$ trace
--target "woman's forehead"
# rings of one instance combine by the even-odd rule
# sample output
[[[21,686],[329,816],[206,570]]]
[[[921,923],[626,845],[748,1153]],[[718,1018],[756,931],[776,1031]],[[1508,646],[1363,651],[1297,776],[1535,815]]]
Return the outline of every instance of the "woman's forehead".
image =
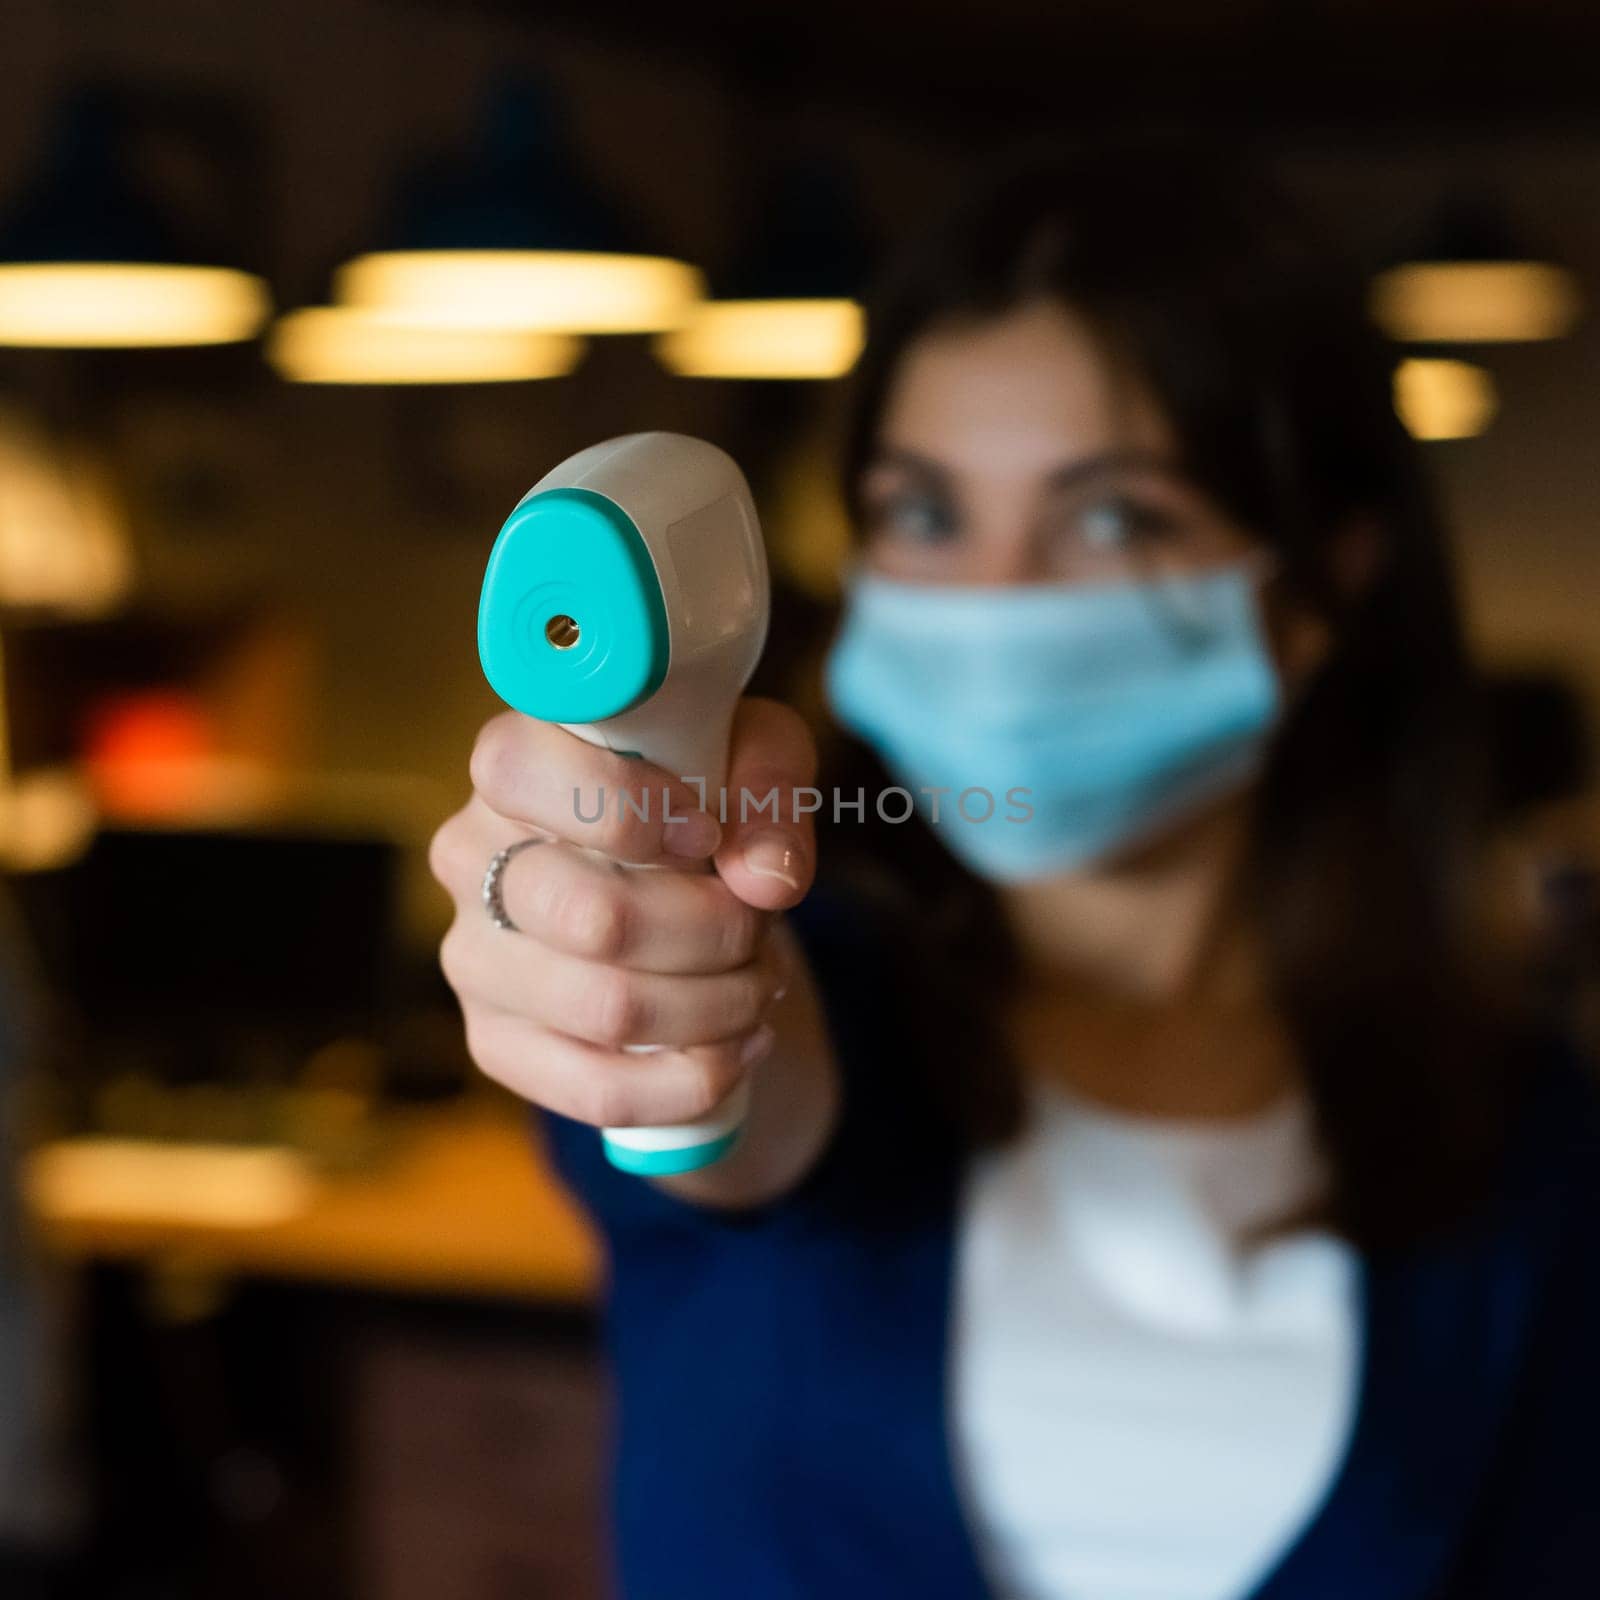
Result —
[[[1171,454],[1171,427],[1147,386],[1109,355],[1086,321],[1053,302],[1041,301],[989,318],[948,324],[928,330],[906,347],[887,394],[879,438],[882,448],[927,458],[951,473],[982,477],[1048,474],[1081,457],[1123,451]]]

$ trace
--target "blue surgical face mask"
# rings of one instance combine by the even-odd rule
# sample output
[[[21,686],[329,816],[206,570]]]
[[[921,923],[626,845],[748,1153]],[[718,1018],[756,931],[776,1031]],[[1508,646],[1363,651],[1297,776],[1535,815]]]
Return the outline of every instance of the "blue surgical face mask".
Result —
[[[1093,864],[1154,836],[1249,782],[1259,766],[1280,706],[1279,684],[1258,617],[1256,572],[1243,566],[1194,576],[1100,586],[1056,585],[975,587],[909,584],[864,573],[853,578],[845,618],[827,663],[827,693],[841,723],[872,745],[953,853],[979,875],[1000,882],[1024,881]]]

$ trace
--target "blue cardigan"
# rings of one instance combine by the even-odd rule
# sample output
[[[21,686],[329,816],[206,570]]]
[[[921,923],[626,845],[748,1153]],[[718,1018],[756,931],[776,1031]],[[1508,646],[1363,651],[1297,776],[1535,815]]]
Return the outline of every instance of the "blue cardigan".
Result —
[[[690,1206],[606,1164],[594,1130],[552,1115],[542,1117],[556,1165],[603,1232],[611,1265],[606,1327],[617,1398],[612,1510],[617,1589],[630,1600],[870,1600],[899,1596],[976,1600],[989,1594],[956,1486],[947,1421],[948,1330],[961,1157],[936,1129],[918,1124],[915,1084],[897,1085],[898,1061],[867,939],[844,904],[814,894],[791,918],[817,974],[846,1082],[845,1107],[830,1147],[798,1190],[757,1210],[727,1215]],[[1573,1600],[1600,1590],[1600,1122],[1585,1074],[1556,1062],[1543,1076],[1491,1212],[1443,1243],[1362,1262],[1362,1377],[1351,1443],[1324,1501],[1251,1600]]]

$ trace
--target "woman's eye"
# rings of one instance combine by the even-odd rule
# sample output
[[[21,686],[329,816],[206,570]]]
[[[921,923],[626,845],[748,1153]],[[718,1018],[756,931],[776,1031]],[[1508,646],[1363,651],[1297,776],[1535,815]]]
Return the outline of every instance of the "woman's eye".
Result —
[[[1170,520],[1159,510],[1129,499],[1115,498],[1096,503],[1083,509],[1076,520],[1079,537],[1090,548],[1102,551],[1112,551],[1130,547],[1142,541],[1160,536],[1170,530]]]
[[[947,538],[954,530],[954,520],[947,506],[936,498],[923,495],[893,496],[880,503],[874,519],[879,529],[896,536],[926,542]]]

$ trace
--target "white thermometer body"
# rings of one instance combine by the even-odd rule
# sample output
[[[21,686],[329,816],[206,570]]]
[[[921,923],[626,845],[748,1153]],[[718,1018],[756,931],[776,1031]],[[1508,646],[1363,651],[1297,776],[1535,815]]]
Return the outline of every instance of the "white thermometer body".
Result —
[[[539,480],[507,518],[490,556],[478,612],[479,655],[490,685],[514,710],[562,725],[588,742],[645,759],[694,784],[704,783],[708,809],[717,812],[733,712],[766,642],[770,597],[766,560],[753,500],[741,470],[725,452],[703,441],[664,432],[627,435],[580,451]],[[607,1158],[626,1171],[655,1175],[695,1170],[719,1159],[737,1138],[749,1093],[743,1083],[704,1118],[689,1125],[603,1129]],[[592,816],[596,796],[581,799]]]

